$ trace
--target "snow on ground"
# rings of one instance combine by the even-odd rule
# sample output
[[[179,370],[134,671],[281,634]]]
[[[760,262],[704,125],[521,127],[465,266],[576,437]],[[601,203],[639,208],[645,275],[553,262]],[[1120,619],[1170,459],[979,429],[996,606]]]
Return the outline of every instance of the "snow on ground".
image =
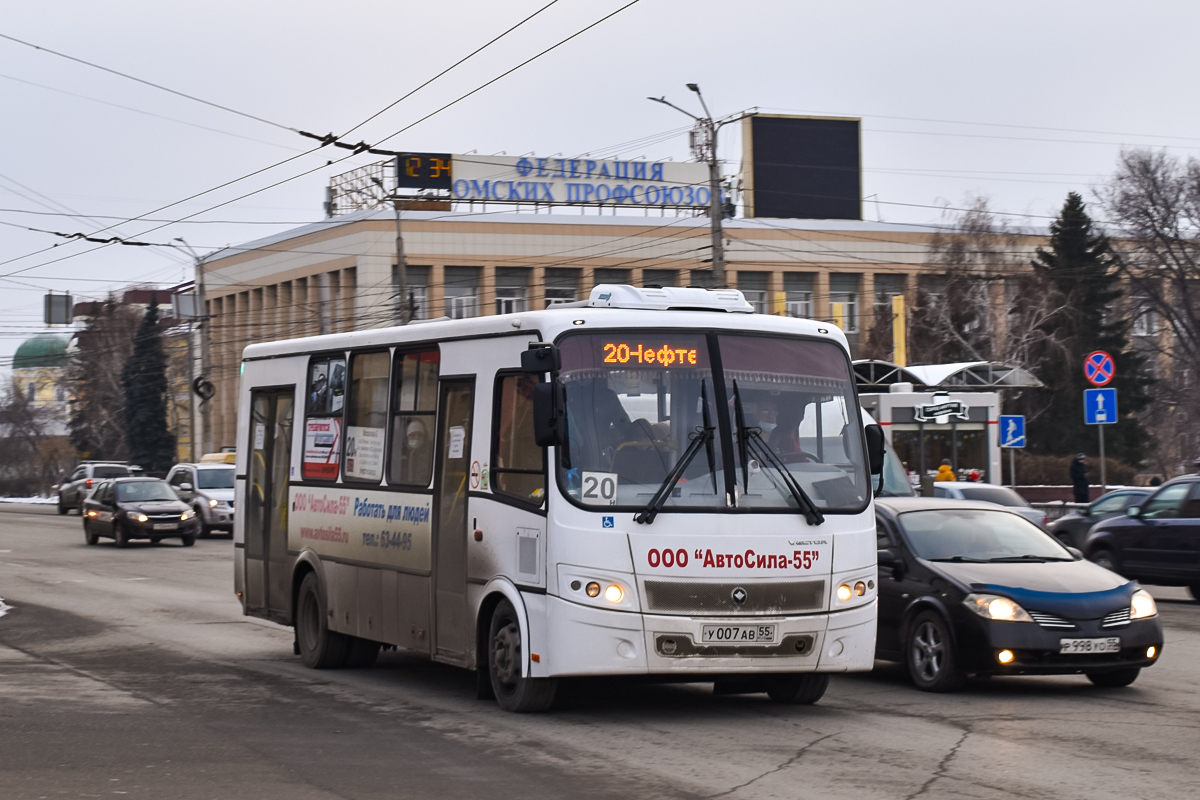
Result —
[[[45,497],[35,496],[33,497],[0,497],[0,503],[29,504],[57,504],[57,497]]]

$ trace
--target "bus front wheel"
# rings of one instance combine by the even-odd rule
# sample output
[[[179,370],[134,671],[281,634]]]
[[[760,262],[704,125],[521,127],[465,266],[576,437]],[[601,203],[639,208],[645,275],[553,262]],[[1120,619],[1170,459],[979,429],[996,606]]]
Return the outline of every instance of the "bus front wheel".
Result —
[[[805,705],[814,704],[824,695],[829,683],[829,675],[820,673],[809,673],[774,676],[767,678],[767,694],[775,703]]]
[[[317,574],[310,572],[302,581],[298,595],[296,626],[297,641],[303,662],[308,668],[323,669],[341,667],[345,662],[349,646],[349,637],[330,630],[328,626],[325,601],[321,594]]]
[[[487,666],[493,691],[500,707],[507,711],[521,713],[533,713],[547,711],[554,702],[557,689],[557,681],[553,679],[522,677],[521,672],[525,657],[522,647],[520,625],[515,609],[509,600],[505,599],[500,601],[493,614],[489,630]]]

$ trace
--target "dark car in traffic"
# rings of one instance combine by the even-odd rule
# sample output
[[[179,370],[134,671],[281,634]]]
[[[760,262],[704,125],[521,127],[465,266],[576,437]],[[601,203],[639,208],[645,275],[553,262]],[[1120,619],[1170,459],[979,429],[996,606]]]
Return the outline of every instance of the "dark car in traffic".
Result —
[[[1191,475],[1169,481],[1139,504],[1127,507],[1125,515],[1100,522],[1089,533],[1084,551],[1089,559],[1121,575],[1158,585],[1188,587],[1194,599],[1200,600],[1200,476]]]
[[[1087,535],[1095,524],[1104,520],[1124,515],[1128,506],[1139,504],[1151,493],[1152,489],[1120,489],[1103,495],[1085,507],[1073,510],[1050,524],[1049,529],[1063,544],[1083,550],[1086,544]]]
[[[876,658],[903,663],[917,688],[941,693],[962,688],[968,675],[1012,675],[1085,674],[1094,684],[1104,687],[1128,686],[1136,679],[1141,668],[1154,664],[1162,650],[1163,634],[1153,597],[1140,586],[1086,560],[1021,515],[989,503],[932,498],[878,498],[877,507],[879,605]]]
[[[182,501],[166,481],[154,478],[129,477],[104,480],[83,502],[83,525],[86,544],[95,546],[100,538],[113,538],[118,547],[126,547],[132,539],[147,539],[155,543],[167,538],[179,538],[184,546],[192,546],[200,529],[200,522],[190,505]]]

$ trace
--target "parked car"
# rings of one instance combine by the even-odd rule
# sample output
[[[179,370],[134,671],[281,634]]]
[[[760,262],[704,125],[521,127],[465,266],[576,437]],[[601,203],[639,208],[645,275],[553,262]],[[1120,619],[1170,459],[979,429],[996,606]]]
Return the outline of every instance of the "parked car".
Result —
[[[194,464],[189,463],[177,464],[168,474],[166,479],[181,500],[188,503],[196,512],[201,524],[200,537],[207,537],[212,531],[221,531],[232,535],[234,516],[234,494],[235,466],[230,463],[201,462]]]
[[[1073,510],[1050,524],[1049,531],[1065,544],[1083,550],[1085,546],[1088,533],[1095,524],[1106,519],[1124,515],[1128,505],[1137,505],[1153,491],[1148,489],[1125,489],[1109,492],[1085,507]]]
[[[1048,517],[1043,511],[1033,508],[1022,496],[1012,489],[992,484],[968,482],[946,481],[934,483],[934,497],[941,497],[992,503],[1005,507],[1023,516],[1045,530],[1049,523]]]
[[[877,502],[879,594],[876,658],[904,663],[915,686],[926,691],[953,691],[964,685],[967,675],[1084,674],[1099,687],[1121,687],[1133,683],[1142,668],[1154,664],[1162,650],[1163,634],[1153,597],[1138,585],[1081,558],[1020,514],[988,503],[931,498],[878,498]]]
[[[101,480],[108,478],[125,477],[133,475],[131,468],[126,464],[110,462],[83,462],[58,488],[58,514],[65,515],[73,508],[83,513],[83,501]]]
[[[1172,586],[1187,586],[1195,599],[1200,601],[1200,476],[1191,475],[1169,481],[1137,505],[1127,506],[1125,515],[1104,520],[1093,527],[1087,538],[1085,551],[1089,559],[1121,575],[1154,584]]]
[[[193,509],[179,498],[164,479],[129,477],[103,480],[84,502],[83,528],[87,545],[95,545],[101,537],[114,539],[117,546],[126,547],[132,539],[148,539],[155,543],[165,538],[180,538],[184,546],[193,546],[201,525]]]

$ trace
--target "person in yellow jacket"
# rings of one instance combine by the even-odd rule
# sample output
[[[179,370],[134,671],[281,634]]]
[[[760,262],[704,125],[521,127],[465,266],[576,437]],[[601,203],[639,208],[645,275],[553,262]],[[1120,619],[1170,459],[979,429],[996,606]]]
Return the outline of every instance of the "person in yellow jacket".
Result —
[[[943,459],[935,477],[935,481],[956,481],[956,477],[950,461],[949,459]]]

